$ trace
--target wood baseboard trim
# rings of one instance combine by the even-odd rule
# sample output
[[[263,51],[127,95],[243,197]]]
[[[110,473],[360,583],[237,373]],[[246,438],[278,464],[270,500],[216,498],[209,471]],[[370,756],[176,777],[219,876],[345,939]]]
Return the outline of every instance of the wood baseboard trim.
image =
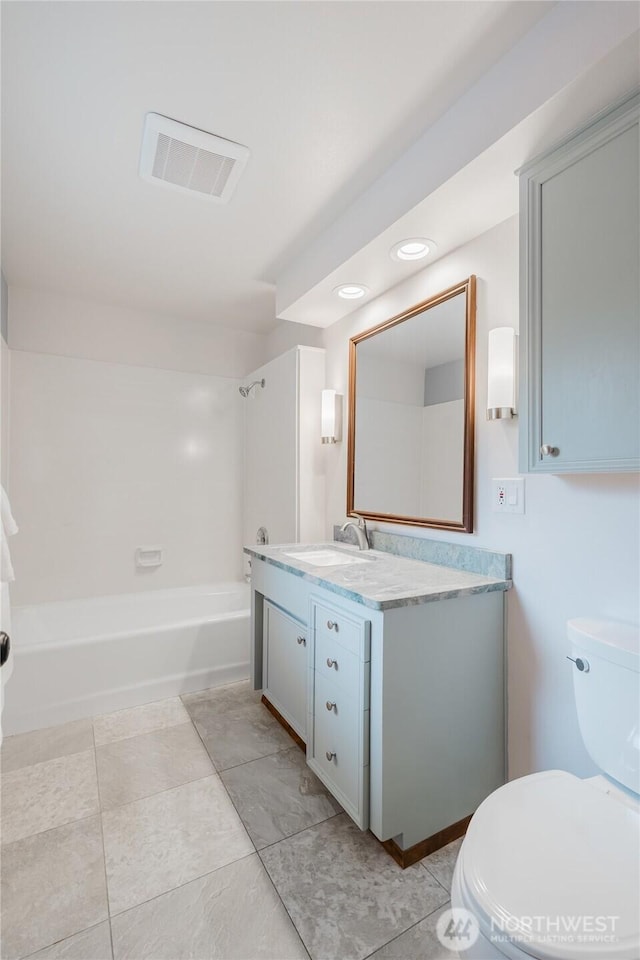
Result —
[[[382,846],[403,869],[410,866],[456,839],[463,836],[466,832],[472,815],[470,815],[410,847],[404,850],[392,839],[385,841],[381,841]]]
[[[274,717],[283,727],[301,750],[306,754],[306,745],[304,741],[284,718],[280,712],[268,700],[263,693],[261,701],[264,705]]]

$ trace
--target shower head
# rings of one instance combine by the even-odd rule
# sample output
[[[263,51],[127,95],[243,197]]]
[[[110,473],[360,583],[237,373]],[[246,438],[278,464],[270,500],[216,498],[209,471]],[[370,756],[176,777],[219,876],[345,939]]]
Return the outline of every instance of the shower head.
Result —
[[[251,390],[256,386],[265,387],[265,379],[263,379],[254,381],[248,385],[239,387],[239,392],[243,398],[247,398],[250,394]]]

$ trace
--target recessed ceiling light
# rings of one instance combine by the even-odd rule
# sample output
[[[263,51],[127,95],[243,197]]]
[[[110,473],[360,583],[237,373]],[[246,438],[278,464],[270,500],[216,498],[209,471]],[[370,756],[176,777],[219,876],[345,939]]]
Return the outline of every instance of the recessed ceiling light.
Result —
[[[335,288],[334,291],[338,296],[344,299],[351,300],[359,299],[365,296],[369,291],[367,287],[361,284],[349,283],[351,284],[343,284]]]
[[[392,258],[401,261],[412,261],[421,259],[434,252],[436,248],[436,244],[432,240],[424,238],[410,238],[395,244],[391,249],[390,254]]]

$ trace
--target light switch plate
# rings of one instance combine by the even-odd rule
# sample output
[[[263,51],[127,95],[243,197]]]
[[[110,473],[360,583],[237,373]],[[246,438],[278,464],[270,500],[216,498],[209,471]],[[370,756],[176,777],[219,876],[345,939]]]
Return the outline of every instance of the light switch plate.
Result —
[[[492,511],[500,513],[518,513],[523,514],[525,511],[525,502],[524,477],[518,477],[516,478],[494,478],[492,481]]]

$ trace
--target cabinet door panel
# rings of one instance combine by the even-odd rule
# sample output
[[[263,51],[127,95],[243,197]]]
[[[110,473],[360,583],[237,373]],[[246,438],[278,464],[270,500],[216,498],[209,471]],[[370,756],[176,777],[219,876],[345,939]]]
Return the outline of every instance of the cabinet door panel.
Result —
[[[640,467],[640,214],[640,171],[639,140],[640,96],[636,95],[617,105],[546,154],[535,159],[520,171],[521,251],[521,324],[520,461],[522,472],[564,473],[637,471]]]
[[[542,403],[541,442],[557,448],[556,464],[604,459],[619,460],[640,456],[640,434],[637,415],[640,407],[640,293],[638,284],[639,240],[638,128],[633,126],[541,184],[541,232]]]
[[[304,626],[271,604],[264,602],[264,644],[265,650],[263,688],[266,696],[298,734],[306,741],[307,699],[307,647],[306,630]]]

